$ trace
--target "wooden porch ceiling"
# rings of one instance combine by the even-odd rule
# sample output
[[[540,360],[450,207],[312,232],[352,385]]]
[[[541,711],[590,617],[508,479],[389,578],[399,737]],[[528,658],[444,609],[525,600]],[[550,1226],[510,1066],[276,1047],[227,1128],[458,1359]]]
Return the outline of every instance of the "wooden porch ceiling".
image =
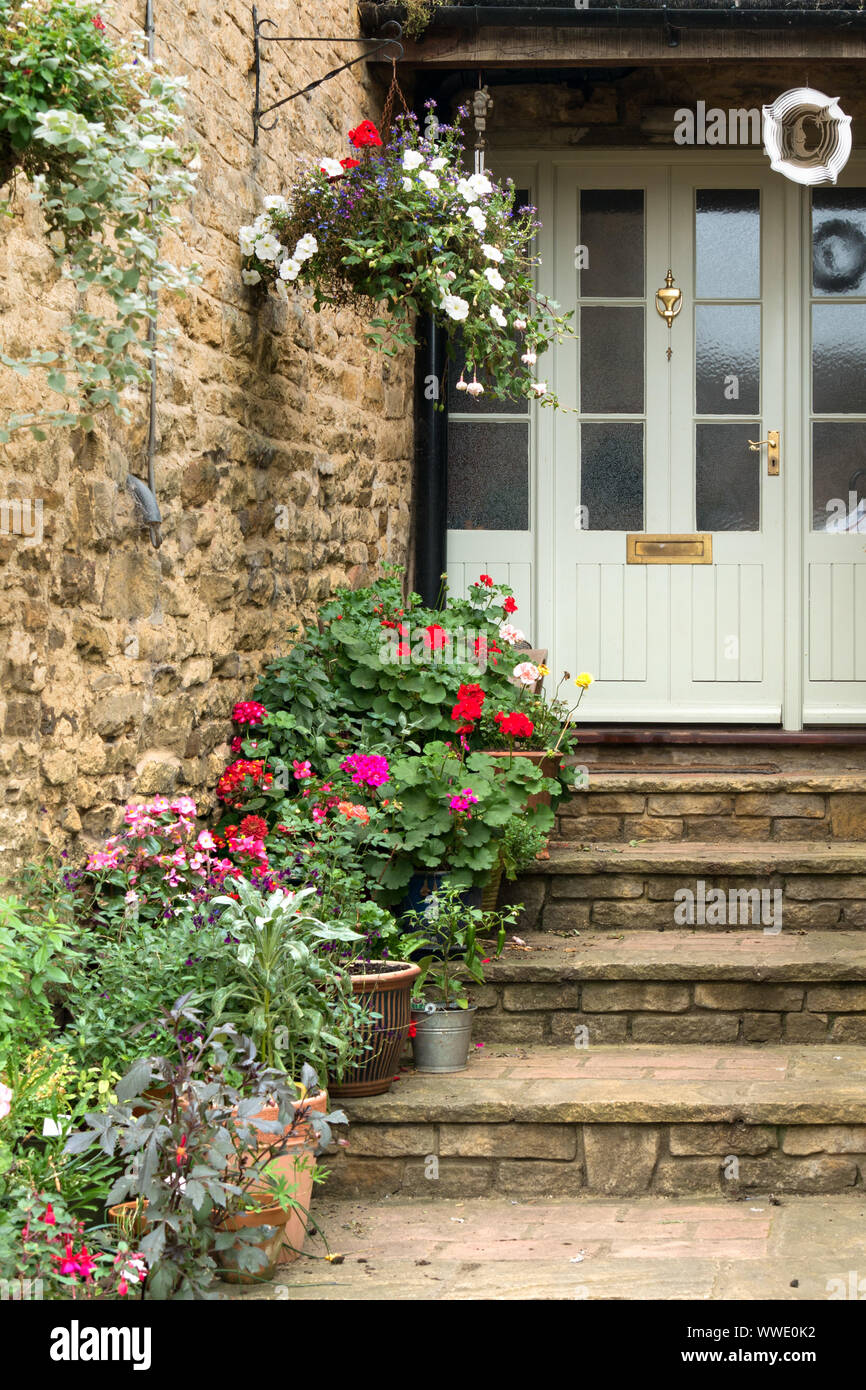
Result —
[[[679,31],[677,47],[671,47],[657,25],[646,29],[586,29],[547,27],[484,27],[476,31],[433,32],[421,42],[403,41],[405,53],[400,66],[416,69],[580,67],[617,64],[678,64],[702,61],[735,65],[787,60],[859,60],[866,58],[866,30],[815,31],[784,29],[756,32],[737,32],[730,29]]]

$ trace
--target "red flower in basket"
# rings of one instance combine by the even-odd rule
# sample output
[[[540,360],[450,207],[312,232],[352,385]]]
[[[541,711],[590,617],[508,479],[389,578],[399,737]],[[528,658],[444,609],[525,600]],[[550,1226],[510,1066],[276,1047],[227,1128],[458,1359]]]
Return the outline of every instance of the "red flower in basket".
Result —
[[[417,1025],[413,1020],[409,1026],[408,1036],[410,1039],[415,1037],[417,1034]]]
[[[364,120],[353,130],[349,132],[349,139],[355,148],[361,148],[373,146],[379,146],[383,144],[381,137],[375,125],[370,120]]]

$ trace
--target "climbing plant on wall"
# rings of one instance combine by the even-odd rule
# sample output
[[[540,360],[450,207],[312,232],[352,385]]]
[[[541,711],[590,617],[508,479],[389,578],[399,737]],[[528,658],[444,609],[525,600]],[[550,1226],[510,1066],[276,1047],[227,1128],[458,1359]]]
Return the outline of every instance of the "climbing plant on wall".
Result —
[[[63,400],[11,415],[0,427],[0,441],[26,426],[39,439],[48,425],[92,429],[94,412],[106,406],[128,419],[125,396],[150,377],[152,354],[159,358],[167,345],[167,334],[148,336],[160,290],[182,292],[197,279],[195,266],[178,266],[159,255],[164,231],[178,225],[175,207],[195,191],[194,148],[181,142],[185,79],[172,76],[146,56],[141,34],[123,42],[112,39],[96,0],[0,0],[0,184],[23,172],[46,217],[57,266],[78,292],[77,306],[66,329],[67,344],[54,352],[39,347],[17,358],[0,351],[0,362],[22,375],[41,368],[48,391]]]

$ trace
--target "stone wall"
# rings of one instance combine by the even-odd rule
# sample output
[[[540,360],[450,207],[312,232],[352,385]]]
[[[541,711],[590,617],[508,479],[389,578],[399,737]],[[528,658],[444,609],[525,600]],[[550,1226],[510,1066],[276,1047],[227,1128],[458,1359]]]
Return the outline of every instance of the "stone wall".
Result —
[[[0,861],[7,865],[50,848],[92,842],[114,827],[126,798],[183,789],[206,807],[228,753],[231,703],[249,694],[263,663],[289,646],[292,626],[305,623],[338,583],[364,583],[381,562],[406,560],[412,442],[412,354],[385,360],[365,348],[359,321],[347,312],[314,314],[301,295],[257,310],[241,281],[236,229],[259,213],[263,195],[284,191],[301,156],[348,153],[345,131],[364,117],[379,117],[383,92],[360,64],[281,110],[277,126],[252,145],[253,54],[248,0],[155,0],[156,53],[189,79],[189,123],[202,155],[198,191],[184,214],[180,243],[166,248],[176,260],[198,260],[203,280],[187,301],[166,302],[162,315],[180,330],[175,353],[158,372],[156,490],[163,517],[161,548],[139,527],[125,483],[130,472],[146,479],[147,400],[137,398],[129,427],[105,415],[91,436],[56,432],[43,444],[22,433],[0,452],[0,498],[43,499],[43,540],[26,548],[18,536],[0,536]],[[21,188],[0,228],[0,347],[13,354],[52,344],[67,314],[68,290],[55,273],[38,211]],[[298,88],[358,53],[355,47],[309,43],[268,46],[264,64],[265,103]],[[278,34],[357,34],[353,0],[271,6]],[[31,406],[38,385],[0,367],[0,408],[5,413]],[[120,29],[143,27],[145,2],[124,0],[107,16]]]

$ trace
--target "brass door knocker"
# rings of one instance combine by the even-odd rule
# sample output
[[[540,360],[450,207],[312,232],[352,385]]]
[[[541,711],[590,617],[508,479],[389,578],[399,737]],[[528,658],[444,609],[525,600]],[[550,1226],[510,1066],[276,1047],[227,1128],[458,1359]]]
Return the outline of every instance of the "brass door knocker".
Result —
[[[674,318],[680,313],[682,306],[682,290],[674,287],[674,278],[670,267],[665,278],[665,286],[656,291],[655,303],[658,314],[665,318],[670,332]],[[666,355],[669,361],[672,354],[672,348],[668,346]]]

